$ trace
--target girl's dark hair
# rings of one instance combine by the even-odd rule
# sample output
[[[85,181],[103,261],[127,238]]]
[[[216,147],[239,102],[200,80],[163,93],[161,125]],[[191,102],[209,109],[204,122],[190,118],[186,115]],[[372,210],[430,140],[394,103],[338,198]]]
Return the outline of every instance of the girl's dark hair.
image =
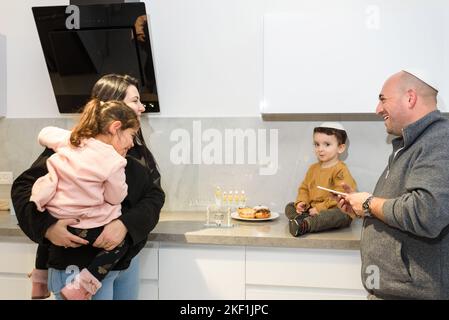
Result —
[[[139,85],[138,80],[128,75],[110,74],[105,75],[96,82],[91,93],[91,98],[96,98],[102,101],[115,100],[123,101],[126,96],[126,92],[129,86],[134,85],[139,91]],[[158,166],[155,159],[145,142],[141,128],[140,127],[134,139],[134,148],[144,160],[147,167],[150,168]]]
[[[137,116],[134,111],[130,108],[122,101],[114,101],[114,100],[103,102],[97,99],[91,99],[85,106],[78,123],[72,131],[70,138],[70,142],[73,146],[78,147],[83,139],[95,137],[99,134],[107,134],[109,126],[113,121],[121,121],[121,130],[125,130],[129,128],[138,129],[140,126]]]
[[[332,135],[336,136],[337,140],[339,145],[344,144],[345,144],[347,139],[347,135],[346,131],[338,129],[333,128],[321,127],[315,127],[313,132],[316,133],[323,133],[327,135]]]

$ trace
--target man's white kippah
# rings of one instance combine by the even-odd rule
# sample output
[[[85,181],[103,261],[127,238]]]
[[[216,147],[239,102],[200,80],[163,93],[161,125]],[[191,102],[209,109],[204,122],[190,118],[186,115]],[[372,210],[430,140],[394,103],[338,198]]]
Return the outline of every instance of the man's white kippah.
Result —
[[[338,122],[325,122],[318,126],[321,127],[328,128],[332,128],[334,129],[346,131],[342,124]]]
[[[439,91],[440,86],[440,82],[437,75],[434,73],[422,68],[409,68],[401,70],[414,76],[422,81],[437,91]]]

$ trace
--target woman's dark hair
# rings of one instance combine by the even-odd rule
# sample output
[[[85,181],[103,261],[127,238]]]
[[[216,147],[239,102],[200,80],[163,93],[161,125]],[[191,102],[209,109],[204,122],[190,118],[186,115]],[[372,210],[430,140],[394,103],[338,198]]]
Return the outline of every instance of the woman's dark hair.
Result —
[[[110,74],[105,75],[97,81],[92,89],[91,97],[102,101],[115,100],[123,101],[126,96],[126,92],[129,86],[134,85],[139,91],[139,85],[138,80],[128,75]],[[134,148],[145,161],[145,165],[149,168],[158,167],[154,157],[145,142],[141,128],[139,128],[134,140]]]
[[[338,129],[325,127],[315,127],[313,132],[316,133],[323,133],[327,135],[332,135],[336,136],[337,140],[339,145],[344,144],[345,144],[347,139],[347,135],[346,131]]]

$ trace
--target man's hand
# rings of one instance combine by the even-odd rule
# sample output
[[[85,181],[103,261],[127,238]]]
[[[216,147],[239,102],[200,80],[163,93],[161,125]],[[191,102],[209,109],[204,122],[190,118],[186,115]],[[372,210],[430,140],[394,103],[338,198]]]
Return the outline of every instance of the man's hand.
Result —
[[[121,220],[116,219],[107,224],[102,232],[98,237],[94,243],[93,246],[98,248],[102,248],[108,251],[115,249],[124,239],[127,233],[127,229]]]
[[[55,245],[58,246],[62,246],[66,248],[70,247],[72,248],[76,248],[89,243],[88,241],[84,239],[73,234],[67,230],[67,226],[77,224],[79,221],[76,219],[61,219],[54,224],[48,228],[44,236]]]
[[[337,206],[340,210],[348,215],[353,219],[357,217],[357,216],[355,213],[355,212],[350,204],[345,198],[344,196],[338,195],[337,197],[336,195],[337,201]]]
[[[353,193],[354,191],[350,186],[343,182],[342,181],[341,185],[343,188],[345,193]]]
[[[356,213],[355,212],[349,202],[347,201],[345,196],[335,194],[331,194],[331,198],[332,198],[337,201],[337,207],[342,211],[348,215],[353,219],[357,217]],[[342,188],[343,186],[344,192],[349,194],[353,192],[354,191],[350,186],[343,182],[344,183],[341,183]]]
[[[296,212],[299,214],[303,213],[305,210],[306,204],[303,202],[299,202],[296,206]]]
[[[364,217],[364,210],[362,206],[363,204],[366,200],[372,194],[365,192],[362,192],[358,193],[352,193],[345,197],[346,202],[348,202],[355,214],[360,217]]]

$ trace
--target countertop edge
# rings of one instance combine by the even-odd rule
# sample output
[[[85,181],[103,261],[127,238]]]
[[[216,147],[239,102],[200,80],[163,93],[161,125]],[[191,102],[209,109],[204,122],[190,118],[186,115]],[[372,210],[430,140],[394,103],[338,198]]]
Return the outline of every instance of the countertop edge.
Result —
[[[292,237],[291,239],[279,238],[263,238],[241,237],[225,237],[198,235],[174,235],[153,233],[148,236],[148,241],[170,242],[188,244],[219,245],[257,247],[302,248],[313,249],[353,250],[360,250],[360,240],[336,240],[330,241],[327,239],[308,239],[305,237],[300,239]],[[279,245],[279,241],[282,241],[282,245]]]
[[[288,229],[283,225],[288,222],[280,220],[274,224],[270,223],[261,223],[253,226],[246,224],[236,225],[236,228],[226,229],[210,229],[204,228],[203,223],[200,219],[201,215],[196,213],[163,213],[164,218],[148,236],[148,241],[159,242],[168,242],[184,244],[260,247],[295,248],[341,250],[360,250],[360,239],[358,235],[361,225],[356,226],[352,226],[348,229],[337,230],[332,233],[323,233],[322,235],[315,233],[306,235],[299,237],[293,237],[288,233]],[[33,243],[22,231],[17,224],[16,216],[9,216],[0,218],[0,241],[7,242]]]

